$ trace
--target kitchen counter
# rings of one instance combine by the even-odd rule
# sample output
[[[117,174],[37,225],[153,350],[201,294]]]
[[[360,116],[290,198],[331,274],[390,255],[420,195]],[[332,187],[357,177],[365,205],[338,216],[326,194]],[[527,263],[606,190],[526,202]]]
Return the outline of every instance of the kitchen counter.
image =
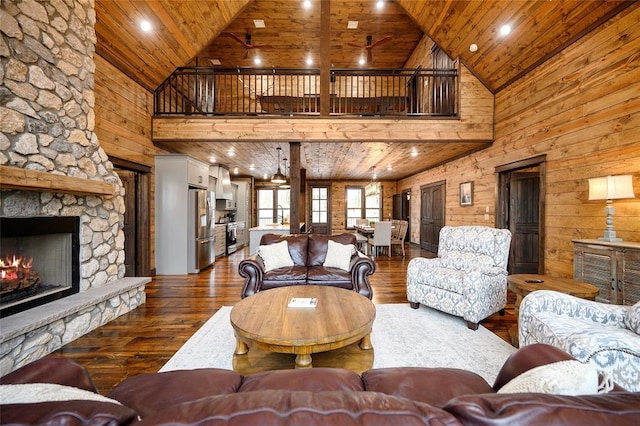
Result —
[[[290,234],[290,224],[278,224],[276,225],[265,225],[249,228],[250,240],[250,255],[256,254],[255,253],[263,235],[269,233],[286,234]],[[304,223],[300,223],[300,229],[304,229]]]

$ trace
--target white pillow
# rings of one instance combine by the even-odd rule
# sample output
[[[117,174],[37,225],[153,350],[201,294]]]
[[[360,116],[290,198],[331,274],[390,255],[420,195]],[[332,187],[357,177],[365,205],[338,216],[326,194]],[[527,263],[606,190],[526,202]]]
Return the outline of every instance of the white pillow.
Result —
[[[294,266],[294,263],[288,251],[288,241],[281,241],[281,242],[269,245],[260,245],[257,250],[257,254],[263,259],[265,270],[265,272],[280,268]]]
[[[633,330],[636,334],[640,334],[640,302],[637,302],[636,304],[630,307],[626,313],[624,320],[625,325],[628,329]]]
[[[108,398],[96,393],[74,387],[48,383],[30,383],[28,384],[12,384],[0,385],[0,401],[4,404],[21,404],[45,402],[56,401],[81,400],[88,400],[112,403],[122,405],[118,401]]]
[[[356,251],[355,245],[351,244],[346,245],[335,242],[332,240],[328,240],[328,245],[326,257],[323,266],[326,267],[333,267],[341,269],[345,271],[349,271],[349,269],[351,258]]]
[[[497,393],[540,393],[562,395],[587,395],[607,392],[612,389],[613,385],[607,374],[604,374],[603,383],[599,385],[598,380],[599,371],[594,365],[584,364],[576,360],[565,360],[533,368],[517,376],[500,389]]]

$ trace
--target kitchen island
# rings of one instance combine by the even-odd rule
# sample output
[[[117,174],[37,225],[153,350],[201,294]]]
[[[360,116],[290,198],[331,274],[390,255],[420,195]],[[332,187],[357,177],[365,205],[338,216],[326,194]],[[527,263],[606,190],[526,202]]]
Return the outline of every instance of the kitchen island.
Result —
[[[283,224],[275,224],[265,225],[249,228],[250,240],[250,255],[255,254],[258,247],[261,239],[264,234],[272,233],[279,234],[290,234],[290,225],[287,223]],[[305,223],[301,223],[299,232],[303,231],[305,227]]]

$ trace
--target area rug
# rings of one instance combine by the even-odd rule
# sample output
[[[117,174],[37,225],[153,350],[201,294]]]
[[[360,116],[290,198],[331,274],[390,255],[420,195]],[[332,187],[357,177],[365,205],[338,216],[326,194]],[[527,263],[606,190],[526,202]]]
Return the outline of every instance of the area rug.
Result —
[[[515,351],[513,347],[482,326],[475,331],[468,329],[464,320],[426,307],[421,307],[416,310],[410,308],[408,304],[378,304],[371,338],[374,349],[373,360],[373,368],[406,366],[459,368],[475,372],[492,384],[500,368],[508,356]],[[235,340],[229,317],[232,307],[223,307],[192,336],[159,371],[167,371],[183,369],[212,368],[234,369],[233,354],[235,347]]]

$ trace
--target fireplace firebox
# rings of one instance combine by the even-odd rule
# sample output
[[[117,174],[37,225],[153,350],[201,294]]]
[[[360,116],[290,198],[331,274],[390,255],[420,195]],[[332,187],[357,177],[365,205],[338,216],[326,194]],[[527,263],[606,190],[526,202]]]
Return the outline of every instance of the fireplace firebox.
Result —
[[[5,317],[79,292],[80,277],[79,268],[79,217],[54,217],[0,218],[0,317]]]

